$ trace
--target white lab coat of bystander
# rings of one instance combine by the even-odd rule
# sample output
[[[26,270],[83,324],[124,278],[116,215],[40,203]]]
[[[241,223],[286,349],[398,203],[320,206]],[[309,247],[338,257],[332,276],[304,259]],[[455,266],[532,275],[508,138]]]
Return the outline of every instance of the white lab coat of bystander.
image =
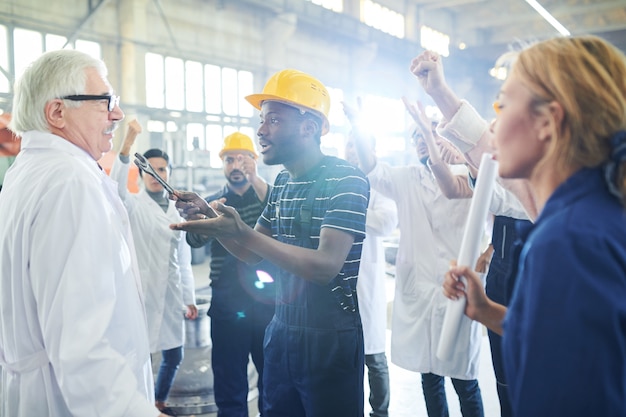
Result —
[[[385,283],[385,256],[382,244],[382,238],[390,234],[397,225],[397,212],[395,202],[372,190],[371,189],[366,221],[366,238],[363,244],[357,287],[357,293],[364,335],[365,353],[367,355],[385,352],[387,320],[387,305]]]
[[[478,375],[481,334],[481,325],[464,317],[460,328],[458,342],[455,346],[451,361],[440,361],[436,355],[447,302],[441,290],[445,273],[449,268],[449,261],[457,257],[470,203],[470,199],[449,200],[442,194],[436,181],[427,167],[419,165],[395,167],[379,162],[368,175],[372,188],[395,201],[397,205],[400,231],[400,239],[396,262],[396,285],[392,320],[391,361],[402,368],[415,372],[430,373],[465,380],[475,379]]]
[[[142,239],[150,244],[135,244],[145,299],[145,306],[148,319],[148,327],[151,353],[184,345],[184,328],[182,324],[185,305],[195,305],[194,279],[191,267],[191,247],[186,243],[185,232],[171,230],[169,224],[183,222],[172,200],[166,212],[143,190],[136,194],[131,194],[126,187],[130,164],[121,162],[116,156],[111,172],[111,178],[117,182],[119,194],[128,211],[135,240]]]

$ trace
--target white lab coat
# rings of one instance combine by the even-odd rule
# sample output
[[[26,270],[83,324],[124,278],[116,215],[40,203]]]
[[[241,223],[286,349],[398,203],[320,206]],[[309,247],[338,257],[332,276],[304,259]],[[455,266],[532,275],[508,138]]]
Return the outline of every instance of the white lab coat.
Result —
[[[396,205],[394,201],[381,195],[377,191],[371,190],[366,220],[366,237],[363,243],[361,259],[357,283],[357,294],[364,335],[365,354],[375,354],[385,352],[387,320],[387,304],[385,282],[385,256],[381,238],[390,234],[397,225],[398,221]]]
[[[429,373],[461,379],[475,379],[478,375],[481,334],[481,325],[464,316],[461,323],[459,337],[451,361],[441,361],[436,357],[447,301],[442,291],[442,283],[451,259],[457,259],[471,199],[447,199],[441,192],[429,170],[422,165],[395,167],[379,162],[368,176],[372,188],[395,201],[398,209],[400,239],[396,262],[396,286],[392,318],[391,347],[391,361],[402,368],[416,372]]]
[[[137,194],[131,194],[127,188],[128,175],[130,163],[123,163],[118,155],[115,159],[110,175],[118,184],[118,192],[128,211],[136,249],[142,285],[144,291],[151,353],[182,346],[184,342],[184,306],[195,304],[194,278],[191,266],[191,249],[186,241],[184,232],[171,230],[168,225],[183,221],[177,210],[173,201],[169,201],[169,206],[166,213],[143,189]]]
[[[64,139],[48,133],[30,131],[23,135],[20,154],[7,173],[0,197],[0,319],[0,363],[2,367],[2,417],[77,416],[158,416],[158,411],[154,406],[154,391],[141,286],[128,217],[117,192],[116,185],[87,153]]]
[[[443,119],[437,128],[437,132],[457,147],[467,157],[470,151],[475,158],[476,149],[481,149],[477,145],[480,140],[492,135],[489,131],[489,125],[467,101],[462,100],[461,105],[457,111],[450,120]],[[501,179],[499,176],[495,184],[489,210],[493,215],[512,217],[518,219],[528,220],[529,217],[522,204],[517,197],[500,183]]]

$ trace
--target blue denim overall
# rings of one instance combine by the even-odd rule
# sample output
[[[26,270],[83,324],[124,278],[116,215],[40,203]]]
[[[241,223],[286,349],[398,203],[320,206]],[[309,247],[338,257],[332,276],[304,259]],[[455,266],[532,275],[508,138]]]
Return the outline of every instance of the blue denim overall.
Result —
[[[275,315],[266,330],[264,345],[264,409],[262,413],[263,417],[362,417],[364,410],[363,376],[364,372],[364,346],[361,322],[358,311],[344,311],[332,291],[332,283],[321,285],[305,280],[281,269],[277,283],[277,294]],[[287,237],[279,233],[279,241],[296,246],[311,248],[312,244],[309,238]]]
[[[513,262],[517,262],[517,257],[513,255],[512,247],[517,238],[517,224],[530,224],[530,222],[503,216],[495,216],[492,235],[492,243],[494,250],[486,280],[486,293],[492,301],[505,305],[508,305],[514,284],[515,276]],[[501,417],[512,417],[511,405],[509,399],[506,379],[504,372],[502,353],[502,337],[489,330],[488,333],[495,376],[497,384],[497,389],[501,411]]]

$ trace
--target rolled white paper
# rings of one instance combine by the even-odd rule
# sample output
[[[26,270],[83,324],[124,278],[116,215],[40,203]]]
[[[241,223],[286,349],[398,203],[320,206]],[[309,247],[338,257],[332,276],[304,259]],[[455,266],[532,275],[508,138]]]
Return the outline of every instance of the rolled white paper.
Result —
[[[457,261],[458,266],[469,266],[474,269],[479,256],[481,240],[493,191],[498,165],[491,154],[484,153],[482,157],[466,224]],[[463,297],[457,300],[448,299],[441,333],[436,356],[443,361],[451,361],[454,346],[456,342],[467,300]]]

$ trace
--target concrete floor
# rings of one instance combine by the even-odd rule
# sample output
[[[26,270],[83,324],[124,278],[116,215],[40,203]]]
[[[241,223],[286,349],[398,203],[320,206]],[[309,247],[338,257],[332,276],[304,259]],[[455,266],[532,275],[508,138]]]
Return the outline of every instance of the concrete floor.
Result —
[[[391,417],[427,417],[426,409],[421,389],[420,373],[411,372],[393,365],[389,360],[390,331],[387,330],[387,355],[389,363],[391,397],[389,413]],[[485,331],[481,351],[481,358],[479,376],[479,381],[482,394],[485,413],[485,417],[497,417],[500,413],[493,370],[490,357],[489,342]],[[206,290],[209,282],[208,277],[209,267],[207,261],[193,265],[197,291],[201,293]],[[450,417],[461,417],[458,399],[449,379],[446,379],[446,390],[449,407]],[[258,413],[255,389],[250,394],[251,400],[249,404],[249,417],[256,417]],[[388,300],[390,304],[389,313],[393,300],[395,281],[392,277],[388,277],[386,291]],[[371,410],[367,401],[369,390],[367,384],[367,377],[365,377],[366,383],[365,388],[365,415],[367,416]],[[196,414],[195,417],[216,417],[217,413],[208,413],[206,414]]]

